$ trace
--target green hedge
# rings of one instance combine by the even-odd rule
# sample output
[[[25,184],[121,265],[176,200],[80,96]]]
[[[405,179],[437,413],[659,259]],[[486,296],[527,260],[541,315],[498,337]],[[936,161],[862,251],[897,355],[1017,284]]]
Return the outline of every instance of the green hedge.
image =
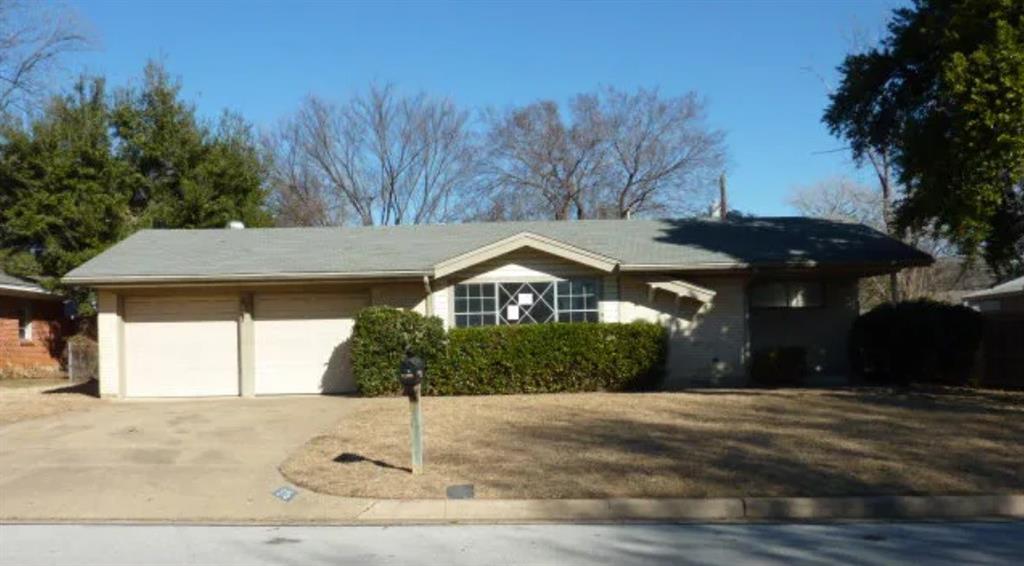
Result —
[[[666,347],[666,330],[659,325],[638,322],[627,324],[606,324],[594,323],[503,326],[451,329],[448,346],[442,361],[428,372],[429,391],[437,395],[466,395],[640,390],[654,388],[662,377]]]
[[[396,373],[407,343],[428,363],[424,392],[433,395],[467,395],[639,390],[655,388],[662,376],[667,346],[666,330],[659,325],[640,322],[625,324],[551,324],[451,329],[445,336],[440,320],[390,308],[372,307],[358,314],[353,337],[353,368],[360,393],[369,396],[400,394]]]
[[[362,395],[369,396],[396,395],[402,393],[397,378],[398,366],[403,359],[407,348],[411,348],[414,353],[422,358],[430,365],[434,365],[444,351],[445,345],[445,334],[441,319],[424,317],[415,312],[387,307],[369,307],[361,311],[357,316],[351,339],[352,367],[358,390]]]
[[[914,382],[964,385],[969,383],[974,365],[975,356],[982,338],[983,321],[978,313],[966,307],[924,300],[882,305],[862,315],[854,322],[849,339],[851,366],[854,372],[870,383],[905,385]]]

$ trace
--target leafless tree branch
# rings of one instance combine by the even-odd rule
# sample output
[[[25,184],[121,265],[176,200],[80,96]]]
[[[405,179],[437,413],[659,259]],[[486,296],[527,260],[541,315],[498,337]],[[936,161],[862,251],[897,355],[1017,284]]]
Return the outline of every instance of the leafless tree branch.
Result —
[[[14,0],[0,0],[0,114],[9,114],[14,111],[29,112],[37,105],[47,89],[46,78],[64,54],[86,48],[89,44],[89,39],[71,10],[61,6],[52,10],[39,3]]]

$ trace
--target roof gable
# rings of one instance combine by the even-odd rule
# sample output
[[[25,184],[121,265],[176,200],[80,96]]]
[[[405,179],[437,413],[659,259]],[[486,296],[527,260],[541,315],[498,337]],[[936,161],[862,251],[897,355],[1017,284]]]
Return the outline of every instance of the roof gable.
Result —
[[[620,262],[614,258],[595,253],[561,241],[528,232],[522,232],[495,242],[453,257],[438,263],[434,267],[434,277],[443,277],[505,254],[524,248],[533,249],[605,272],[612,272]]]

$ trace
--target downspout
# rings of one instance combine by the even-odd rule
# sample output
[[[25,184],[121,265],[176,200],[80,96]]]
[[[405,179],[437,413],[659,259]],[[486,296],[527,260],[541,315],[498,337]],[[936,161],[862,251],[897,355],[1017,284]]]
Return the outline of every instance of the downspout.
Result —
[[[425,315],[428,317],[433,316],[433,310],[432,290],[429,276],[425,275],[424,274],[423,279],[424,288],[426,293],[425,304]]]

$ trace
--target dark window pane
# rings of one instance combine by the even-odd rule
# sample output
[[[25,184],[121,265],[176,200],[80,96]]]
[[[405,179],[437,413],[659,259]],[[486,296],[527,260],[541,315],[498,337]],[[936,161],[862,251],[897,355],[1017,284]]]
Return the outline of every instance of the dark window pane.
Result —
[[[463,297],[467,296],[467,286],[462,284],[456,285],[455,290],[455,298]]]
[[[465,313],[468,305],[467,299],[463,298],[455,298],[455,313]]]
[[[540,292],[540,298],[548,303],[548,304],[552,304],[554,300],[554,285],[548,284],[537,290],[541,291]]]
[[[571,286],[570,282],[565,281],[561,281],[557,283],[557,288],[559,295],[569,295]]]
[[[572,301],[572,310],[581,310],[585,308],[584,298],[581,296],[573,296]]]
[[[586,317],[586,322],[590,322],[594,323],[598,322],[598,314],[599,313],[591,311],[593,312],[589,312],[585,313]]]
[[[491,284],[482,284],[481,287],[481,296],[493,298],[495,295],[495,286]]]
[[[481,306],[483,312],[494,312],[496,309],[495,302],[495,298],[487,298],[482,300],[482,308]]]
[[[468,311],[472,313],[476,313],[480,312],[482,306],[481,303],[481,299],[477,298],[471,298],[469,301],[469,306]]]
[[[586,297],[585,304],[585,308],[589,310],[593,310],[597,309],[598,300],[596,296],[591,295],[591,296]]]
[[[456,327],[463,327],[467,326],[467,315],[455,315],[455,321]]]

